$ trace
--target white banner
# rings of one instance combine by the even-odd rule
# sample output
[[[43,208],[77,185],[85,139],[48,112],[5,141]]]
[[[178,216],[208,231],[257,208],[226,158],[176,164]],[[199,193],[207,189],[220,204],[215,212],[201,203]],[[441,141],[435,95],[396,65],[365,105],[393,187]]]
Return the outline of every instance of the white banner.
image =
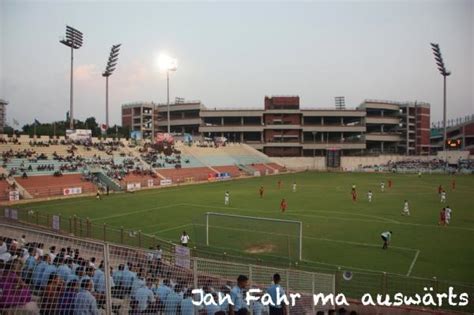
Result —
[[[9,194],[9,201],[16,201],[20,200],[20,195],[18,190],[13,190],[15,191],[10,191]]]
[[[73,187],[71,188],[67,188],[63,189],[63,195],[67,196],[68,195],[73,195],[82,194],[82,187]]]
[[[191,267],[190,253],[190,249],[189,248],[184,246],[176,245],[175,248],[175,265],[179,267],[190,269]]]
[[[154,185],[154,180],[152,179],[148,179],[147,183],[148,187],[153,187]]]
[[[60,229],[60,217],[57,215],[53,215],[52,218],[52,228],[55,230],[59,231]]]
[[[141,188],[141,183],[139,182],[135,182],[137,183],[127,183],[127,191],[131,191],[140,190]]]
[[[10,209],[10,219],[17,220],[18,220],[18,211],[14,209]]]
[[[172,184],[172,180],[170,179],[162,179],[164,180],[160,180],[160,185],[163,186],[171,185]]]
[[[255,171],[254,174],[254,176],[261,176],[261,175],[260,171]]]
[[[4,211],[4,217],[6,218],[10,218],[10,210],[9,208],[5,208]]]

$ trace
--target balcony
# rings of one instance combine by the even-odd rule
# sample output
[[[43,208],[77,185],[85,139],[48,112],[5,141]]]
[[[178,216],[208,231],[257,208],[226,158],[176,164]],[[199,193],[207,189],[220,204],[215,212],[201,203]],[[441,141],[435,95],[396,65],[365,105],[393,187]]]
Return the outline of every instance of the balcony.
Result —
[[[307,142],[303,143],[303,149],[325,149],[329,148],[348,149],[365,149],[366,145],[364,141],[360,140],[355,140],[353,141],[331,141],[327,142],[321,141],[311,142]]]
[[[199,118],[181,118],[173,119],[173,117],[170,121],[170,125],[172,126],[181,125],[200,125],[201,123],[201,119]],[[157,123],[158,126],[167,126],[168,123],[166,118],[161,120],[160,119]]]
[[[377,141],[396,142],[401,141],[402,139],[401,135],[396,133],[369,133],[365,135],[365,140],[368,141]]]
[[[302,129],[302,126],[298,124],[267,124],[263,127],[266,129],[285,130],[297,130]]]
[[[199,128],[199,132],[262,132],[263,130],[263,126],[261,125],[212,125],[208,124],[206,125],[201,125]]]
[[[336,124],[338,125],[306,125],[306,124],[302,126],[303,130],[303,132],[365,132],[367,128],[363,125],[355,125],[353,126]]]
[[[389,124],[398,125],[400,122],[400,118],[398,117],[377,116],[367,116],[366,119],[366,123],[369,124]]]

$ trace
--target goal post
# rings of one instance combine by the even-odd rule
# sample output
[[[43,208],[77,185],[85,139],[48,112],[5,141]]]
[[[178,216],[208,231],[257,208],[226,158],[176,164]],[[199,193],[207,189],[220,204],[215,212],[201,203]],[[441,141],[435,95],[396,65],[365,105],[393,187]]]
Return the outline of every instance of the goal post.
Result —
[[[253,254],[272,255],[279,255],[287,256],[298,260],[302,260],[303,244],[303,225],[301,221],[262,217],[248,216],[233,214],[210,212],[206,212],[204,225],[205,245],[211,247],[231,248]]]

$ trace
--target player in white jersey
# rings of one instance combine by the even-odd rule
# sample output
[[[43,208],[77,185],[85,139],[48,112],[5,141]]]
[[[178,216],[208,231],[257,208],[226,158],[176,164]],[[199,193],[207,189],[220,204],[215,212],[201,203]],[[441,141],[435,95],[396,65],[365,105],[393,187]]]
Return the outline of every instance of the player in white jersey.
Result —
[[[230,195],[228,191],[225,192],[225,197],[224,199],[225,205],[229,205],[230,201]]]
[[[368,201],[369,203],[373,201],[372,200],[373,194],[371,190],[369,190],[367,194]]]
[[[452,210],[449,205],[445,208],[445,221],[446,225],[449,225],[451,217]]]
[[[292,186],[292,191],[295,192],[296,192],[296,182],[294,182]]]
[[[446,202],[446,192],[443,190],[441,193],[440,198],[441,196],[441,200],[439,200],[443,203]]]
[[[380,185],[381,192],[384,192],[385,187],[385,183],[383,182],[381,182]]]
[[[404,207],[402,213],[402,215],[406,215],[410,216],[409,204],[407,200],[405,200],[404,203]]]

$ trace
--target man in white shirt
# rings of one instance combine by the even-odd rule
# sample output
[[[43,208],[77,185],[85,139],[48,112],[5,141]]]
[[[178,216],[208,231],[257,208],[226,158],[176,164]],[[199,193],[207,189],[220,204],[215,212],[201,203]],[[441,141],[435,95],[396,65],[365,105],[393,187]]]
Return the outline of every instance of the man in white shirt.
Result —
[[[230,195],[228,191],[225,192],[225,197],[224,199],[225,205],[229,205],[230,203]]]
[[[367,194],[368,202],[371,203],[372,201],[373,194],[371,190],[369,190]]]
[[[190,239],[189,235],[185,232],[187,231],[183,231],[183,232],[180,239],[181,243],[181,245],[187,247]]]
[[[446,192],[443,190],[441,193],[441,201],[442,203],[446,202]]]
[[[404,201],[404,206],[402,214],[403,215],[411,216],[410,215],[409,205],[407,200]]]
[[[445,221],[446,225],[449,225],[451,217],[452,210],[449,205],[445,208]]]
[[[295,192],[296,192],[296,182],[294,182],[292,186],[292,191]]]

